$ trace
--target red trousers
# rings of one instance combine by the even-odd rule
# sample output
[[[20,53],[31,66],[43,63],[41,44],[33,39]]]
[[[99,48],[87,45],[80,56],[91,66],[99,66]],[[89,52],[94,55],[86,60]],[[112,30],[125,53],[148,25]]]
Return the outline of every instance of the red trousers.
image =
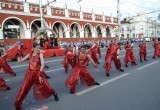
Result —
[[[140,52],[139,54],[141,62],[144,57],[144,60],[146,60],[146,52]]]
[[[6,82],[0,75],[0,87],[3,91],[7,90],[7,89],[8,85],[7,87]]]
[[[68,72],[69,64],[70,64],[72,68],[74,68],[76,64],[76,55],[72,54],[70,55],[66,55],[63,62],[62,63],[66,72]]]
[[[75,87],[76,87],[77,81],[78,83],[79,77],[83,82],[83,79],[88,86],[89,86],[94,84],[95,82],[94,78],[91,76],[86,67],[80,67],[76,66],[73,70],[72,72],[66,81],[66,83],[65,83],[67,87],[69,87],[71,89]]]
[[[154,48],[154,53],[153,57],[157,58],[155,57],[160,56],[160,49],[158,48]]]
[[[13,76],[14,76],[14,72],[12,68],[9,66],[7,62],[5,64],[4,62],[1,66],[0,64],[0,67],[3,69],[4,73],[9,74]]]
[[[126,66],[128,63],[128,62],[132,62],[135,63],[136,61],[136,59],[132,51],[128,50],[126,53],[124,60]]]
[[[110,72],[112,60],[114,61],[115,66],[117,70],[120,70],[121,68],[121,63],[120,59],[117,59],[117,56],[108,56],[106,59],[106,64],[104,66],[106,69],[106,73],[109,73]]]
[[[40,100],[40,99],[44,99],[50,96],[55,94],[55,92],[53,88],[51,87],[50,86],[47,81],[45,77],[42,77],[43,82],[41,84],[39,81],[39,76],[37,75],[37,71],[30,71],[28,70],[25,76],[24,81],[20,89],[16,99],[15,106],[16,107],[17,107],[21,106],[23,101],[26,97],[32,86],[33,86],[34,94],[35,99]]]

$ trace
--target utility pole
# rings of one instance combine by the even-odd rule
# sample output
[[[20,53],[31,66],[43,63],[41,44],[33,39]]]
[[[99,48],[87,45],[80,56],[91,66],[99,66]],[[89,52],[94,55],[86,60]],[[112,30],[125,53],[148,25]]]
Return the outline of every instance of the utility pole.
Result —
[[[41,28],[44,28],[44,22],[43,15],[42,4],[42,0],[39,0],[40,13],[41,23]]]
[[[118,27],[118,31],[117,29],[119,40],[120,38],[120,17],[119,14],[120,16],[119,11],[120,13],[119,6],[119,0],[117,0],[117,15]]]

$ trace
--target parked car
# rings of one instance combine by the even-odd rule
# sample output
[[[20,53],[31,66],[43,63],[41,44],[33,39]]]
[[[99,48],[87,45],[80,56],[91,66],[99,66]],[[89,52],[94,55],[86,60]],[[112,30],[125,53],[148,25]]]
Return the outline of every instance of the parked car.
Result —
[[[142,38],[147,42],[151,41],[150,40],[150,39],[151,38],[147,37]]]

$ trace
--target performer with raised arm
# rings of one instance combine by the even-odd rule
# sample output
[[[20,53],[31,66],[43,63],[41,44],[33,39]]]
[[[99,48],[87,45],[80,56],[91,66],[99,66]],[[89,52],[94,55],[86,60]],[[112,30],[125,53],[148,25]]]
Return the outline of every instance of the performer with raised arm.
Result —
[[[89,53],[91,57],[96,64],[100,64],[98,60],[97,54],[97,50],[96,43],[93,42],[93,43],[90,47]]]
[[[128,62],[131,62],[132,65],[137,65],[135,55],[134,57],[133,50],[133,43],[132,43],[129,41],[128,40],[126,46],[125,44],[126,54],[124,59],[125,67],[128,67]]]
[[[86,54],[85,48],[81,48],[81,50],[78,55],[78,61],[72,72],[66,81],[66,83],[65,83],[68,88],[70,88],[70,93],[73,94],[75,93],[76,89],[76,85],[79,79],[84,80],[88,86],[95,85],[101,85],[95,81],[95,80],[90,74],[86,67],[86,66],[88,62],[89,59],[93,64],[94,66],[97,70],[98,72],[98,68],[97,66],[94,62],[91,57],[87,52]]]
[[[147,50],[146,52],[147,44],[145,40],[143,40],[142,44],[141,42],[139,46],[140,50],[139,51],[140,61],[141,63],[143,58],[145,61],[148,61],[146,57],[147,55]]]
[[[114,42],[111,42],[108,47],[106,54],[104,67],[106,70],[106,76],[110,77],[108,76],[110,76],[109,72],[110,72],[112,60],[113,60],[115,65],[116,69],[122,72],[124,72],[124,71],[121,67],[121,62],[119,56],[119,52],[121,48],[120,47],[118,43],[117,44],[117,40],[114,40]]]
[[[16,76],[16,74],[13,70],[8,64],[6,58],[7,60],[7,50],[5,48],[4,46],[3,51],[0,58],[0,69],[2,69],[3,73],[8,74],[10,74],[12,76]]]
[[[74,68],[76,64],[76,50],[72,41],[70,47],[66,50],[66,54],[64,58],[64,61],[62,63],[64,68],[67,73],[68,71],[69,63],[73,69]]]
[[[154,42],[153,47],[154,45],[154,53],[153,58],[154,60],[157,56],[160,57],[160,51],[159,47],[160,43],[158,40],[158,39]]]
[[[32,86],[33,86],[34,93],[35,99],[39,100],[48,98],[48,97],[52,95],[54,96],[56,101],[60,100],[59,99],[57,93],[55,91],[48,83],[45,76],[44,77],[44,72],[43,70],[45,65],[43,55],[44,54],[40,53],[40,45],[36,43],[33,43],[33,52],[28,54],[24,57],[22,59],[19,55],[18,62],[22,62],[28,59],[29,57],[29,66],[25,76],[24,79],[23,83],[20,89],[18,94],[14,105],[16,108],[16,110],[21,110],[22,103],[23,101],[26,97],[28,93]]]

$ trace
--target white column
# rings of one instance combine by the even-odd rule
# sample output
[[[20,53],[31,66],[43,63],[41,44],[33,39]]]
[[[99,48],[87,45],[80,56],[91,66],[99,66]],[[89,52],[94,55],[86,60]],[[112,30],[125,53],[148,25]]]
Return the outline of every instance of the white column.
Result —
[[[96,32],[94,31],[92,31],[92,38],[95,38],[96,36]],[[98,36],[97,35],[97,37],[98,37]]]
[[[0,39],[4,39],[3,32],[2,28],[1,30],[0,28]]]
[[[105,22],[105,16],[103,14],[103,22]]]
[[[30,39],[31,37],[31,30],[27,29],[26,31],[25,29],[25,39]]]
[[[103,31],[102,36],[102,37],[106,37],[106,31]]]
[[[95,20],[95,14],[92,14],[92,20],[96,21]]]
[[[84,31],[82,31],[84,30],[80,31],[80,38],[84,38]]]
[[[2,3],[0,3],[0,9],[2,9],[2,5],[1,7]]]
[[[80,19],[83,19],[83,12],[80,12]]]
[[[29,12],[30,14],[29,3],[25,2],[23,3],[24,7],[24,12]]]
[[[65,17],[69,17],[69,13],[68,9],[65,9]]]
[[[111,37],[117,37],[115,36],[113,31],[111,31]]]
[[[70,31],[68,30],[65,32],[66,36],[65,34],[66,38],[70,38]]]
[[[50,6],[47,6],[47,15],[52,15],[51,8]]]

